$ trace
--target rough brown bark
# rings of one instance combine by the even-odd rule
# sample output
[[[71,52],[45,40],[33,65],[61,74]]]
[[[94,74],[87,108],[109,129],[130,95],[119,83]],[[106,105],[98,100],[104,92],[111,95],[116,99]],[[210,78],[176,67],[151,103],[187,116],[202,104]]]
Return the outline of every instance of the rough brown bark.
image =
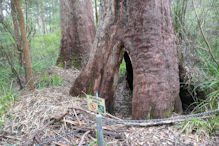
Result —
[[[99,25],[94,42],[93,47],[87,66],[82,71],[72,87],[70,91],[70,95],[77,96],[83,92],[91,94],[98,92],[101,98],[105,98],[108,111],[111,111],[113,106],[113,96],[117,78],[118,70],[125,50],[128,54],[133,68],[133,88],[132,111],[132,115],[133,119],[161,118],[170,116],[174,108],[176,102],[181,110],[181,102],[179,98],[179,77],[177,51],[176,49],[175,38],[170,12],[170,4],[168,0],[113,0],[115,1],[101,0]]]
[[[57,65],[61,64],[66,67],[71,67],[72,65],[77,68],[80,68],[86,64],[90,50],[91,50],[93,42],[95,35],[95,30],[93,14],[92,5],[92,1],[90,0],[63,0],[59,1],[60,10],[61,24],[61,29],[62,33],[61,36],[61,40],[60,53],[57,61]]]
[[[15,2],[12,0],[11,3],[11,13],[13,24],[14,31],[13,32],[13,36],[16,43],[16,48],[18,52],[19,56],[18,58],[19,62],[19,69],[17,73],[12,64],[11,65],[12,72],[17,76],[18,84],[20,85],[20,89],[23,89],[23,86],[20,78],[20,74],[22,70],[23,62],[23,50],[21,46],[21,34],[20,34],[18,21],[17,12],[15,6]]]
[[[11,14],[13,22],[14,30],[14,35],[15,39],[17,42],[17,47],[19,51],[21,49],[21,45],[20,41],[19,37],[20,38],[19,26],[18,23],[17,14],[15,6],[15,1],[13,0],[11,2]]]
[[[15,1],[13,0],[11,2],[11,12],[13,24],[14,30],[14,37],[16,41],[17,51],[18,49],[19,55],[19,59],[20,69],[23,65],[23,51],[21,45],[21,40],[22,42],[21,37],[21,35],[20,34],[18,21],[16,8],[15,7]]]
[[[20,0],[11,0],[14,1],[15,7],[17,11],[19,20],[20,31],[21,33],[23,49],[24,57],[25,73],[26,78],[28,87],[32,90],[35,88],[34,85],[34,80],[32,71],[31,62],[29,46],[26,34],[26,30],[24,22],[24,19],[21,7],[19,1]]]

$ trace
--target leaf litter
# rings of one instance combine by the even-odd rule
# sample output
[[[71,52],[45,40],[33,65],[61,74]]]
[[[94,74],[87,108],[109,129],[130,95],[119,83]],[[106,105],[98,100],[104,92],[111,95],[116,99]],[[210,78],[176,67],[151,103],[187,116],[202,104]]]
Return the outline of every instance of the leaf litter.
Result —
[[[48,72],[54,72],[63,78],[63,85],[31,91],[24,90],[19,95],[19,99],[14,104],[10,105],[9,109],[7,113],[7,117],[0,132],[0,144],[3,145],[32,145],[41,143],[76,129],[89,123],[95,121],[95,113],[88,110],[86,100],[83,98],[73,97],[69,95],[69,90],[73,82],[72,81],[79,75],[79,71],[75,69],[64,69],[57,67],[53,67],[48,70]],[[115,145],[125,145],[129,146],[141,145],[145,146],[160,145],[177,145],[181,146],[188,145],[194,146],[205,145],[218,145],[219,141],[218,136],[208,136],[192,134],[186,134],[182,133],[172,124],[152,126],[144,126],[146,127],[120,124],[103,124],[104,136],[104,140],[106,144],[114,146]],[[50,143],[46,144],[47,145],[69,146],[74,145],[96,145],[96,137],[95,124],[82,130],[74,134],[70,135],[58,140],[55,140]],[[118,119],[123,117],[117,114],[118,118],[109,114],[108,114],[102,118],[109,118]]]

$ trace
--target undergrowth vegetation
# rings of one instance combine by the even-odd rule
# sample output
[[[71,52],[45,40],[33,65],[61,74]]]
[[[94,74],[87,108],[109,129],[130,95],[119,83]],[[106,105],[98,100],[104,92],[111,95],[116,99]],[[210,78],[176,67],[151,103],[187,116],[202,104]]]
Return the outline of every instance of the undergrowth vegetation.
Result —
[[[53,32],[54,33],[44,34],[37,34],[31,41],[31,47],[32,65],[34,72],[41,72],[39,71],[43,68],[46,68],[50,66],[55,65],[58,55],[59,50],[60,36],[60,29],[58,29]]]
[[[62,78],[56,74],[54,73],[48,73],[47,68],[51,66],[55,65],[58,55],[60,38],[60,30],[58,29],[52,33],[44,34],[38,34],[32,38],[31,39],[31,43],[30,47],[31,49],[32,67],[34,72],[35,82],[35,86],[39,89],[51,86],[61,86],[62,84]],[[8,105],[16,100],[15,96],[17,91],[13,91],[14,87],[17,86],[16,79],[15,75],[12,72],[10,66],[7,61],[5,57],[0,57],[1,62],[0,65],[0,118],[1,116],[0,121],[4,121],[4,114],[8,108]],[[14,64],[15,69],[19,70],[18,69],[19,64],[18,61],[15,61]],[[24,76],[24,71],[22,68],[21,75],[22,76]]]
[[[38,89],[47,87],[52,86],[61,86],[62,84],[62,78],[55,73],[50,74],[47,72],[43,73],[41,73],[36,81],[35,86],[36,84],[36,88],[38,88]]]
[[[219,61],[218,40],[218,30],[217,26],[218,20],[218,13],[219,11],[216,7],[217,1],[213,0],[206,1],[204,0],[200,2],[194,1],[194,5],[190,0],[177,0],[172,2],[172,13],[175,30],[177,37],[177,43],[179,48],[182,53],[181,61],[183,61],[187,72],[186,78],[188,79],[181,83],[182,86],[187,86],[187,89],[194,101],[188,108],[188,110],[193,110],[190,112],[202,112],[210,110],[218,109],[219,104],[219,67],[216,61]],[[181,131],[186,133],[211,134],[218,128],[218,121],[219,116],[211,117],[213,118],[202,120],[204,119],[193,118],[193,119],[180,122],[178,126],[180,127]],[[198,12],[196,16],[195,10]],[[201,31],[205,32],[202,35]],[[199,26],[198,21],[200,21],[200,25]]]
[[[177,128],[182,132],[180,133],[192,134],[197,133],[195,134],[207,136],[210,134],[210,135],[214,134],[215,130],[217,129],[219,125],[218,120],[219,122],[219,116],[214,117],[216,118],[204,119],[202,119],[195,117],[191,119],[183,121],[178,124],[177,123]]]

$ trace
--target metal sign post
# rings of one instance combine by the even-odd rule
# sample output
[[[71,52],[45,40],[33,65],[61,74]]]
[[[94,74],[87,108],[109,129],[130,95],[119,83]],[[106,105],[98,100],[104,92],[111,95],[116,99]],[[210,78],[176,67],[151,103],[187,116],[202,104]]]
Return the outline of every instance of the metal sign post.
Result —
[[[97,142],[98,146],[104,146],[104,140],[102,126],[102,118],[101,114],[99,114],[96,116],[96,120],[97,132]]]
[[[97,131],[97,142],[98,146],[104,146],[104,140],[102,126],[102,118],[101,114],[97,114],[99,115],[96,115],[96,119]],[[96,92],[95,95],[98,99],[98,92]]]

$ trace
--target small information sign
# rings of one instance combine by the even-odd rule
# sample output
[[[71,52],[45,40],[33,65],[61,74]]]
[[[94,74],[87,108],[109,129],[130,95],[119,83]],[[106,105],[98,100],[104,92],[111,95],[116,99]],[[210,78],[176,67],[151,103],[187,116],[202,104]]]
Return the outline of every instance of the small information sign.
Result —
[[[90,110],[101,114],[105,114],[106,112],[105,104],[105,100],[101,98],[95,96],[87,95],[86,94],[88,106],[89,111]]]

